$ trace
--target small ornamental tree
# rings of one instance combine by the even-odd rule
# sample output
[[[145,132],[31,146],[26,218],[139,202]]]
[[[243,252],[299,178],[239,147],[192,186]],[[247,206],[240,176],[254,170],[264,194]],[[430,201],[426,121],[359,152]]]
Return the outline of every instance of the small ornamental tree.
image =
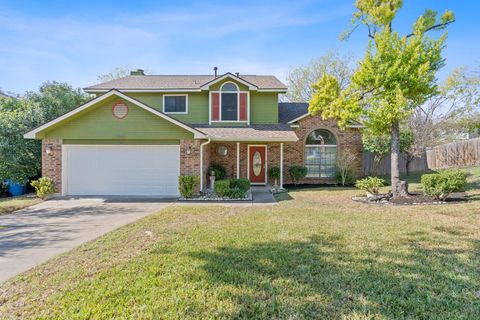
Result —
[[[391,138],[391,169],[392,191],[394,197],[408,195],[407,184],[399,179],[400,135],[400,126],[409,118],[416,108],[437,92],[436,73],[444,64],[441,52],[445,45],[446,33],[435,39],[427,35],[428,31],[441,30],[454,21],[454,14],[448,10],[438,20],[436,11],[427,10],[414,23],[411,34],[402,35],[392,29],[393,21],[403,4],[403,0],[358,0],[354,3],[357,9],[353,16],[354,27],[343,36],[347,38],[359,25],[365,26],[368,33],[368,43],[364,58],[358,65],[347,88],[342,89],[335,76],[326,74],[313,86],[315,91],[310,101],[309,112],[314,115],[320,113],[323,118],[337,118],[339,126],[344,128],[353,121],[362,121],[369,130],[376,134],[389,134]]]
[[[355,162],[357,158],[356,155],[350,152],[346,151],[342,151],[338,156],[336,166],[337,164],[337,172],[339,176],[340,180],[340,182],[344,187],[347,182],[348,178],[353,179],[352,172],[352,166],[354,162]]]

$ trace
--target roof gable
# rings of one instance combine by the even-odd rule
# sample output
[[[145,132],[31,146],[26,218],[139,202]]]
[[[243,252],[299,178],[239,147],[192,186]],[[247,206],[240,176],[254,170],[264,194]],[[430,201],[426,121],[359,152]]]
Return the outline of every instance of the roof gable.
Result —
[[[194,134],[194,138],[204,138],[205,136],[203,133],[171,117],[162,113],[151,107],[135,99],[115,90],[112,90],[107,93],[89,101],[81,106],[49,122],[25,134],[24,138],[32,139],[36,138],[37,134],[62,122],[73,117],[78,114],[87,109],[92,108],[97,105],[97,104],[110,98],[113,96],[116,96],[144,110],[169,122]]]
[[[257,90],[258,88],[257,86],[245,80],[230,73],[227,73],[214,79],[202,85],[201,88],[203,90],[209,90],[212,85],[222,82],[229,79],[233,80],[242,84],[248,88],[250,90]]]

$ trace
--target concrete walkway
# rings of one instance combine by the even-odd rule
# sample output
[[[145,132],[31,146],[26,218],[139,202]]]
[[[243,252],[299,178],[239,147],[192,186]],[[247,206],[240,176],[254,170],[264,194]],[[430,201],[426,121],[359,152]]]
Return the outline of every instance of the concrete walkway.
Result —
[[[69,250],[119,227],[127,224],[164,208],[172,203],[171,201],[159,202],[159,199],[140,199],[134,200],[126,198],[121,198],[106,200],[99,198],[89,198],[85,199],[72,199],[52,200],[41,203],[12,214],[0,216],[0,283],[37,265],[52,257]]]

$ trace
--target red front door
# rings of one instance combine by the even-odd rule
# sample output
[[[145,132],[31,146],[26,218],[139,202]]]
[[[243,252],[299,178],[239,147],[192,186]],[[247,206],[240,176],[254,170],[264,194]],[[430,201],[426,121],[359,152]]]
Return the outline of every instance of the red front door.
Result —
[[[249,178],[251,183],[264,184],[266,181],[266,146],[249,146]]]

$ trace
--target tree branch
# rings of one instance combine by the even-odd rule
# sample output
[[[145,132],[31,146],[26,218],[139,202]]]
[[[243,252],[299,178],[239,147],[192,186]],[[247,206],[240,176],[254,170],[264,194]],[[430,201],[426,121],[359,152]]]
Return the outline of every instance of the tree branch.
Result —
[[[454,20],[449,21],[444,23],[439,23],[432,26],[426,29],[424,32],[425,33],[429,32],[429,31],[445,27],[450,24],[456,21]],[[410,38],[410,37],[414,36],[414,33],[413,33],[406,35],[406,38]]]

